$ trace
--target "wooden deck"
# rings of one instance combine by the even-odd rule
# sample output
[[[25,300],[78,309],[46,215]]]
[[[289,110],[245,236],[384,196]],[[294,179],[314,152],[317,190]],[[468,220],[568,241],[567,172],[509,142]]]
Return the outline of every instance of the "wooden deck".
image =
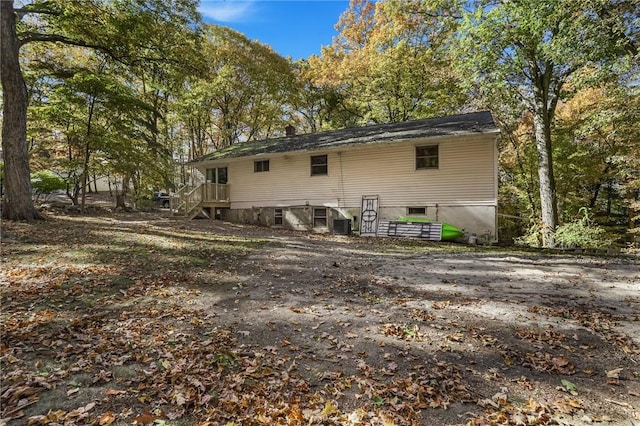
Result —
[[[213,207],[219,207],[228,208],[230,205],[230,186],[227,184],[204,183],[194,187],[183,187],[175,193],[171,195],[170,202],[170,208],[173,215],[179,216],[194,217],[204,208]]]

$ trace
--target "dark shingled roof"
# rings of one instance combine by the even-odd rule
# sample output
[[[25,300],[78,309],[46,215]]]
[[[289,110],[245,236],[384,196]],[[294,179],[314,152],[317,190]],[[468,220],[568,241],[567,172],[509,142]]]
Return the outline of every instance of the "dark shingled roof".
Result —
[[[236,158],[267,154],[329,149],[339,147],[389,142],[412,139],[440,136],[451,136],[471,134],[497,132],[498,130],[489,111],[478,112],[396,123],[391,123],[297,135],[264,140],[240,143],[229,146],[194,160],[191,163],[230,158]]]

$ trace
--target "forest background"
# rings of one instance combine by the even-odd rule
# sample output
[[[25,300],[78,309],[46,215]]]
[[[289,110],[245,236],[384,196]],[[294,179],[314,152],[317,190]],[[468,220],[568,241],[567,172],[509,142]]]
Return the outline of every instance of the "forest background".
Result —
[[[319,55],[296,61],[279,56],[272,48],[227,27],[203,23],[195,0],[84,0],[80,1],[38,0],[22,5],[1,1],[3,114],[2,133],[3,218],[32,220],[40,218],[32,198],[33,185],[58,181],[72,202],[82,207],[96,177],[108,176],[119,201],[147,199],[155,189],[176,189],[190,182],[185,162],[230,144],[283,136],[286,125],[294,125],[299,133],[426,118],[484,109],[490,109],[501,130],[499,188],[500,234],[504,240],[536,246],[579,245],[628,247],[640,235],[640,116],[639,57],[640,0],[578,0],[465,1],[451,0],[353,0],[335,25],[339,35]]]

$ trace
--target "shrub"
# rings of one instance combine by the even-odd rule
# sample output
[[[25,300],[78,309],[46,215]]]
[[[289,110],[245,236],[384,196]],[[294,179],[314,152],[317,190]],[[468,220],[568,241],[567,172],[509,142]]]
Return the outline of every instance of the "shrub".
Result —
[[[533,223],[525,234],[519,237],[514,238],[514,244],[523,246],[532,247],[542,247],[542,225],[538,222]]]
[[[556,243],[561,247],[566,248],[603,248],[612,246],[613,240],[607,237],[605,229],[594,223],[590,218],[586,208],[582,207],[579,211],[583,215],[576,220],[562,225],[556,229],[555,238]]]
[[[32,188],[36,194],[37,198],[44,194],[50,194],[55,191],[66,189],[66,183],[64,179],[49,170],[41,170],[31,175],[31,180]]]

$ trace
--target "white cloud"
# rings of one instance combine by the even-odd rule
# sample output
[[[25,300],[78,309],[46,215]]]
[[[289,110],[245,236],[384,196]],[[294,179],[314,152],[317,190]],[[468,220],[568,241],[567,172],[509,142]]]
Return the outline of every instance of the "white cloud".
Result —
[[[223,1],[216,0],[212,1],[203,0],[198,9],[202,15],[206,18],[219,22],[229,23],[233,22],[235,23],[245,21],[251,18],[254,13],[254,1],[233,1],[229,0]]]

